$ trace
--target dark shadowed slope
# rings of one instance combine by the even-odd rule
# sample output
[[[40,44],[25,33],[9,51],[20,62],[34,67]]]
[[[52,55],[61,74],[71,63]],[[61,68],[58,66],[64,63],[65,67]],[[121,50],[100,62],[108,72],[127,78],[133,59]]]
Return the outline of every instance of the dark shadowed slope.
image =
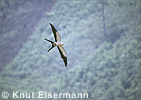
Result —
[[[25,41],[27,41],[28,37],[32,34],[35,27],[40,19],[41,18],[44,16],[44,12],[49,11],[53,5],[58,1],[56,0],[50,0],[52,1],[46,0],[8,0],[1,0],[0,3],[0,70],[1,68],[1,67],[6,65],[17,55],[19,51],[22,47]]]

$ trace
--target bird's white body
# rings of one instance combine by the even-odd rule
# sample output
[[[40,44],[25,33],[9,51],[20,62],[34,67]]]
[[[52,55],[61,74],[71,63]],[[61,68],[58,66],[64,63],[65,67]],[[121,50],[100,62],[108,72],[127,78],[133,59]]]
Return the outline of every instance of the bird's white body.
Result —
[[[55,42],[54,41],[54,46],[63,46],[65,44],[63,42],[59,41]]]
[[[67,56],[65,49],[63,47],[64,43],[60,41],[55,42],[53,44],[54,46],[58,46],[62,52],[65,57]]]

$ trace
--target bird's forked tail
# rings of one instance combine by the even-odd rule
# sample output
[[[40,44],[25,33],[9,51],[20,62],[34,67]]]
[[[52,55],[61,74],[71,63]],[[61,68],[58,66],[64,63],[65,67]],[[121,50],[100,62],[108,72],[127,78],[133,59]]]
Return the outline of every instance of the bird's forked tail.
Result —
[[[50,40],[46,39],[44,39],[52,44],[52,47],[47,51],[49,52],[52,48],[56,47],[53,45],[54,42]]]

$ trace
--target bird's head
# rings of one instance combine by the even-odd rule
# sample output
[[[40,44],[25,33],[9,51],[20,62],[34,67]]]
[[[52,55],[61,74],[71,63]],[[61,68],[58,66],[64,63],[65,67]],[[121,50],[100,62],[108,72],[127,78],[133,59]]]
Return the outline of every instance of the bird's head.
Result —
[[[61,45],[64,45],[63,41],[62,43],[61,41]]]

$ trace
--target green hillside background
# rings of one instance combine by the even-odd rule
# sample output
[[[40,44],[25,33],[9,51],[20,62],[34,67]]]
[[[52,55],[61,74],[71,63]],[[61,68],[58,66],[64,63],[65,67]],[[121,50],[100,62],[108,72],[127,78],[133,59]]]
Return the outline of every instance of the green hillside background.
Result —
[[[77,93],[81,92],[83,93],[87,92],[89,94],[89,98],[84,100],[141,100],[141,5],[141,0],[51,0],[4,0],[0,0],[0,93],[6,91],[10,92],[15,91],[25,92],[46,91],[54,93],[64,92]],[[54,41],[52,31],[49,23],[53,24],[61,35],[68,57],[68,65],[66,68],[56,47],[49,52],[47,52],[51,45],[43,39],[47,38]],[[82,99],[59,99],[62,100],[80,100]],[[13,100],[11,96],[7,100]],[[0,94],[0,100],[3,100],[1,96]],[[46,99],[49,100],[57,100],[55,99]],[[19,99],[22,100],[28,100],[26,99]]]

